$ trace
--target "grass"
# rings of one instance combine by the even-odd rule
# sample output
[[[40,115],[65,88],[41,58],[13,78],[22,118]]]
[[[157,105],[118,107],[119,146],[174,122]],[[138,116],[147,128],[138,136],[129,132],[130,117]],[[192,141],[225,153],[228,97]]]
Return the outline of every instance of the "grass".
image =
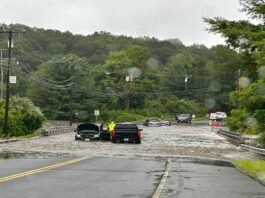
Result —
[[[265,160],[237,160],[233,161],[233,164],[240,169],[247,173],[251,176],[256,178],[261,181],[265,184]]]
[[[25,135],[21,136],[19,136],[16,138],[22,139],[26,139],[38,136],[39,135],[40,135],[37,131],[32,134]]]

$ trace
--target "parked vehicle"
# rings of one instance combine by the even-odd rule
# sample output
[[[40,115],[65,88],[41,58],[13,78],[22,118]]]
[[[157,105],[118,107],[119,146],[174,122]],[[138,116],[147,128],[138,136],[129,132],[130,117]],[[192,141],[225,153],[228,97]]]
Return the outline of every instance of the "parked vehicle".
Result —
[[[224,112],[214,112],[216,113],[211,113],[209,119],[212,120],[222,120],[222,121],[226,120],[227,116],[228,115]]]
[[[161,124],[160,120],[156,119],[148,119],[142,124],[145,126],[161,126]]]
[[[78,124],[76,131],[75,129],[75,140],[89,140],[100,139],[101,132],[100,127],[100,126],[95,124],[89,123]]]
[[[160,120],[160,125],[163,126],[171,126],[171,122],[167,120]]]
[[[122,123],[120,124],[116,124],[114,131],[113,130],[110,136],[111,143],[112,142],[114,143],[119,142],[124,142],[139,143],[140,145],[141,141],[141,129],[139,129],[137,125],[132,123]]]
[[[192,114],[180,114],[180,115],[176,117],[177,122],[180,123],[191,123],[192,119]]]
[[[227,114],[224,112],[216,112],[214,113],[210,113],[209,120],[209,125],[214,126],[212,125],[216,125],[220,126],[225,124],[224,123],[227,117]]]

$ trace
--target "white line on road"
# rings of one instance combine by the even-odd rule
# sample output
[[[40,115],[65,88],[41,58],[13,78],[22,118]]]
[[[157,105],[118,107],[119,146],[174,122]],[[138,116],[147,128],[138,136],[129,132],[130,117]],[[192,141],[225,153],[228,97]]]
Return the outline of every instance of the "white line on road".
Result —
[[[152,198],[159,198],[160,194],[162,191],[165,184],[167,178],[169,174],[170,164],[170,160],[168,160],[167,159],[166,164],[165,170],[163,176],[160,181],[160,182],[153,195]]]

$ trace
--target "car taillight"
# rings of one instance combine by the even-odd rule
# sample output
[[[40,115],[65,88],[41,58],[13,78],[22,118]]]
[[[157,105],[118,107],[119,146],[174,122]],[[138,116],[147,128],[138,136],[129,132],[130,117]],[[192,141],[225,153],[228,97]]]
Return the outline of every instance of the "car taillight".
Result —
[[[150,121],[148,121],[148,126],[150,126]]]
[[[113,129],[112,133],[112,137],[116,136],[115,135],[115,131]]]
[[[138,130],[137,135],[140,139],[141,136],[141,132],[142,131]]]

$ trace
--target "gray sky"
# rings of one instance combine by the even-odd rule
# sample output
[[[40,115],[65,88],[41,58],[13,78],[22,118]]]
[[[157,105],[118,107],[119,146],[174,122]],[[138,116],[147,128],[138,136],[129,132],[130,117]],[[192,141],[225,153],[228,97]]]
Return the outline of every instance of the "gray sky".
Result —
[[[174,38],[178,38],[186,45],[190,45],[195,43],[210,46],[223,43],[223,39],[218,35],[212,33],[208,33],[205,29],[205,25],[202,20],[202,17],[211,17],[220,16],[232,20],[236,20],[246,18],[245,14],[240,12],[238,0],[0,0],[0,22],[8,24],[11,23],[18,23],[48,29],[57,29],[63,31],[67,30],[71,32],[85,35],[93,33],[95,31],[107,31],[118,35],[122,34],[135,37],[140,36],[146,36],[155,37],[161,39]]]

